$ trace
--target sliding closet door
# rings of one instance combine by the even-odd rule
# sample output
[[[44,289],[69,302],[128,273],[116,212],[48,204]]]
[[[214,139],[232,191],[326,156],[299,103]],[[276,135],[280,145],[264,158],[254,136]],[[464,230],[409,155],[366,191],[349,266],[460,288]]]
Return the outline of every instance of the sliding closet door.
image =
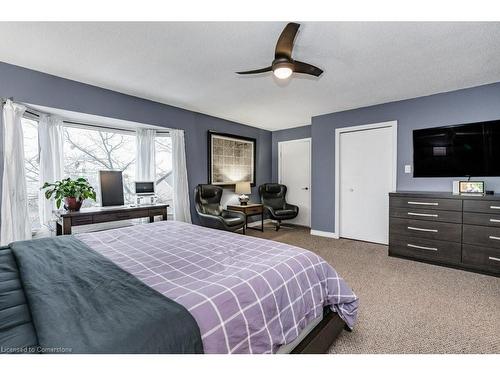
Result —
[[[354,131],[340,133],[339,193],[340,197],[339,232],[340,237],[385,244],[388,244],[388,228],[389,206],[388,193],[393,190],[394,159],[393,130],[391,126]]]

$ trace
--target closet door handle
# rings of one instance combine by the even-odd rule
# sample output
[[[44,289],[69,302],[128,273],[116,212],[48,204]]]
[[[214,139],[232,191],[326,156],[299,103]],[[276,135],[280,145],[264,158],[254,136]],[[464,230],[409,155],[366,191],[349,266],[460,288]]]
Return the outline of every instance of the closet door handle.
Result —
[[[500,258],[492,257],[490,255],[489,260],[497,261],[500,262]]]
[[[433,206],[437,206],[440,204],[436,202],[419,202],[409,201],[406,203],[413,205],[420,205]]]
[[[500,206],[490,206],[490,209],[500,209]]]
[[[434,251],[438,251],[438,248],[428,247],[415,245],[411,244],[407,244],[407,247],[419,249],[426,250]]]
[[[489,239],[496,240],[500,240],[500,237],[494,236],[489,236]]]
[[[407,229],[416,231],[431,232],[437,233],[439,231],[436,229],[432,229],[420,228],[408,226]],[[498,238],[499,239],[500,241],[500,238]]]
[[[431,214],[419,213],[409,212],[406,214],[413,216],[430,217],[436,217],[437,219],[438,215],[439,214]]]
[[[492,218],[488,220],[491,222],[498,223],[500,222],[500,219],[494,219]]]

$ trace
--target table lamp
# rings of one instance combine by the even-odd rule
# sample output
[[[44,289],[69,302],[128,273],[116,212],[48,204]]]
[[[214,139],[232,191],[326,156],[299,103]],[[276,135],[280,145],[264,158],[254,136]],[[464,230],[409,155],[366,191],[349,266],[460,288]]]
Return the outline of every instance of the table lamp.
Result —
[[[249,197],[245,194],[251,194],[251,189],[250,182],[246,181],[241,181],[243,182],[237,182],[235,188],[235,193],[240,194],[238,198],[240,203],[240,205],[246,205],[249,200]]]

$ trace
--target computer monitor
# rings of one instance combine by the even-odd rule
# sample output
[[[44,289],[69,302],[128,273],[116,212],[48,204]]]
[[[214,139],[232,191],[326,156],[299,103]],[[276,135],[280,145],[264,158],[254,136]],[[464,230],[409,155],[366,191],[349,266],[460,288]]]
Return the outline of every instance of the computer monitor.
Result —
[[[120,171],[100,170],[99,174],[101,197],[102,206],[119,206],[124,205],[124,200],[123,183],[122,172]]]
[[[142,181],[140,182],[135,182],[135,194],[138,195],[151,195],[155,193],[155,189],[154,182],[152,181]]]

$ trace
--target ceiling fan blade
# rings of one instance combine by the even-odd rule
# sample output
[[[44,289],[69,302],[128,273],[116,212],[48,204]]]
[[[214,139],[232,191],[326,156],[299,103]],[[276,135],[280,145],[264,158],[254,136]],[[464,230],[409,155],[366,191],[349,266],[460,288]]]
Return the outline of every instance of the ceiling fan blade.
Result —
[[[300,26],[300,24],[296,23],[288,23],[282,32],[277,42],[275,53],[275,59],[282,58],[286,58],[289,60],[291,60],[293,46],[294,44],[294,40]]]
[[[310,64],[298,61],[294,61],[293,64],[294,66],[293,71],[296,73],[300,73],[312,75],[318,77],[323,73],[323,70]]]
[[[244,75],[247,74],[255,74],[267,72],[272,71],[272,67],[270,66],[268,67],[254,70],[239,72],[236,73],[239,74]]]

